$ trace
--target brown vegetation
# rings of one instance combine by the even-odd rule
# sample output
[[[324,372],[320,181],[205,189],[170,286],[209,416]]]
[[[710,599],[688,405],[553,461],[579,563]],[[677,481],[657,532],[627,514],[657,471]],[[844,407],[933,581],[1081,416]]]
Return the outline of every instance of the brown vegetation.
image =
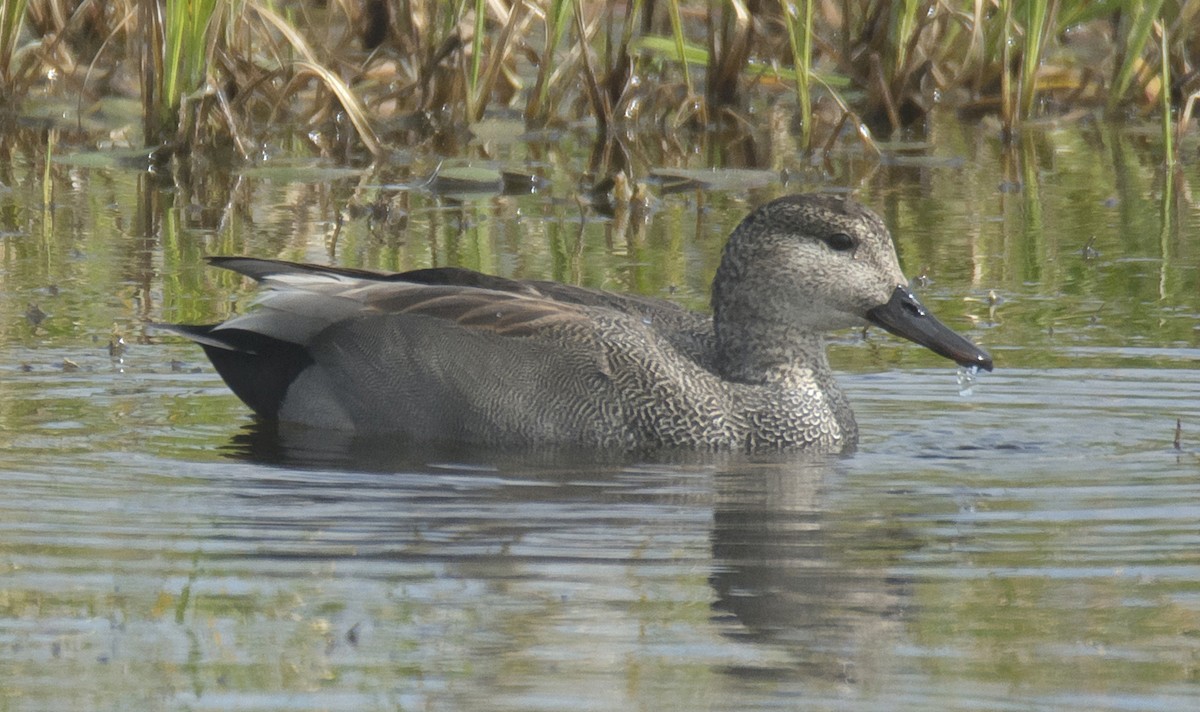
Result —
[[[9,0],[0,14],[0,97],[11,115],[45,95],[77,96],[80,114],[106,95],[139,98],[143,107],[142,143],[185,152],[224,146],[247,158],[272,141],[279,125],[300,126],[317,151],[350,159],[384,154],[388,145],[410,145],[456,131],[498,111],[520,116],[530,130],[592,121],[598,132],[752,126],[761,107],[790,102],[802,148],[827,148],[842,140],[918,133],[929,110],[940,101],[970,116],[996,114],[1007,136],[1015,136],[1023,120],[1081,109],[1141,113],[1183,108],[1200,90],[1196,63],[1200,37],[1200,1],[1137,3],[991,0],[987,2],[842,0],[782,3],[759,0],[458,0],[331,0],[282,3],[204,0]]]

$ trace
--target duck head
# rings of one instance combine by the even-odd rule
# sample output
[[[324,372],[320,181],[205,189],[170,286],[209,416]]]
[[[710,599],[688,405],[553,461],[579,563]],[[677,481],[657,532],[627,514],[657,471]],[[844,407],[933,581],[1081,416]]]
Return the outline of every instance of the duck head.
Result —
[[[757,361],[756,368],[773,368],[763,360],[795,360],[795,354],[755,354],[755,343],[780,344],[786,334],[788,341],[800,344],[830,330],[873,324],[965,366],[991,370],[993,363],[989,354],[939,321],[915,298],[900,268],[890,233],[878,215],[845,196],[806,194],[783,197],[753,210],[731,234],[713,283],[712,302],[718,346],[728,361],[742,358]]]

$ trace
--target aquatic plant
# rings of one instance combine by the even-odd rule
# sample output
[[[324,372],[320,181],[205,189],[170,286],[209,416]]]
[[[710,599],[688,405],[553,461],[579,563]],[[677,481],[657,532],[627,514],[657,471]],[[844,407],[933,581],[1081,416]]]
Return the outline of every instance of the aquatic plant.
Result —
[[[795,72],[795,84],[801,122],[801,149],[808,151],[811,147],[812,125],[811,88],[812,44],[813,36],[813,11],[812,0],[803,0],[799,6],[789,4],[785,11],[789,40]]]
[[[181,123],[180,111],[187,95],[200,89],[205,82],[210,56],[210,26],[215,29],[222,16],[216,0],[166,0],[162,3],[148,1],[138,2],[138,20],[146,33],[141,48],[141,81],[145,141],[149,145],[161,143],[174,135]]]
[[[25,17],[27,0],[5,0],[0,6],[0,100],[11,107],[13,96],[18,93],[13,63],[17,58],[18,43]]]
[[[591,119],[602,136],[616,127],[755,127],[755,112],[765,105],[792,102],[801,151],[827,149],[845,137],[918,131],[936,101],[973,115],[997,112],[1008,136],[1015,138],[1022,122],[1042,113],[1072,109],[1162,111],[1163,89],[1174,112],[1197,90],[1188,47],[1200,39],[1200,1],[1150,0],[1144,3],[1070,0],[932,0],[759,3],[746,0],[453,0],[347,0],[318,4],[238,0],[118,0],[102,4],[64,0],[11,0],[0,10],[0,91],[13,107],[32,92],[79,94],[81,110],[106,93],[128,91],[123,75],[135,75],[143,113],[143,143],[184,151],[229,145],[249,157],[282,126],[303,126],[316,151],[379,156],[387,145],[459,130],[497,111],[518,111],[530,129]]]

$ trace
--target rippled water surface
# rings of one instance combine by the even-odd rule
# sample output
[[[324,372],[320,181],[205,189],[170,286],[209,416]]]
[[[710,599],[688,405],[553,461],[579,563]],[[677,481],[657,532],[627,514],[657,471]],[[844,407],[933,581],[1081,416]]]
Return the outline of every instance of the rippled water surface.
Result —
[[[1018,193],[986,138],[941,137],[934,157],[959,158],[859,179],[853,186],[895,229],[905,268],[944,320],[993,349],[998,367],[962,396],[952,366],[877,332],[839,334],[831,352],[864,433],[858,453],[836,458],[659,455],[646,460],[466,450],[428,451],[255,426],[193,346],[143,336],[146,320],[206,321],[241,308],[247,288],[203,268],[198,256],[218,251],[322,260],[338,210],[345,217],[335,261],[390,269],[449,263],[671,297],[700,308],[724,234],[761,195],[665,195],[639,233],[549,196],[449,204],[434,196],[412,197],[390,243],[344,206],[356,186],[245,178],[264,204],[210,206],[201,194],[160,210],[144,204],[162,192],[126,170],[58,166],[52,211],[34,205],[41,166],[10,168],[0,202],[0,493],[0,709],[387,710],[657,710],[696,709],[1195,710],[1200,689],[1200,215],[1184,196],[1164,210],[1162,176],[1129,136],[1048,135]],[[775,187],[774,192],[848,187],[835,182]]]

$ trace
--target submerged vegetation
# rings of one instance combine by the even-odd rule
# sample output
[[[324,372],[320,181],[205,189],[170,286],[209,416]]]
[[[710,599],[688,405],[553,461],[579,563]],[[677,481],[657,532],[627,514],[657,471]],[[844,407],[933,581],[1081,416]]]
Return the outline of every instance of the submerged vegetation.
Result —
[[[82,117],[102,98],[114,96],[140,101],[142,126],[123,141],[168,149],[167,153],[228,148],[248,159],[273,140],[280,125],[298,126],[315,151],[355,159],[458,131],[498,112],[518,116],[530,131],[591,122],[602,136],[631,130],[746,129],[760,123],[763,107],[785,107],[801,149],[820,153],[842,141],[919,134],[929,112],[939,102],[969,117],[995,115],[1005,136],[1015,138],[1024,121],[1083,110],[1119,115],[1163,113],[1164,132],[1183,130],[1190,104],[1200,92],[1200,1],[1090,2],[1060,0],[769,2],[750,0],[334,0],[277,3],[264,0],[5,0],[0,16],[0,100],[11,118],[46,97],[72,97]]]

